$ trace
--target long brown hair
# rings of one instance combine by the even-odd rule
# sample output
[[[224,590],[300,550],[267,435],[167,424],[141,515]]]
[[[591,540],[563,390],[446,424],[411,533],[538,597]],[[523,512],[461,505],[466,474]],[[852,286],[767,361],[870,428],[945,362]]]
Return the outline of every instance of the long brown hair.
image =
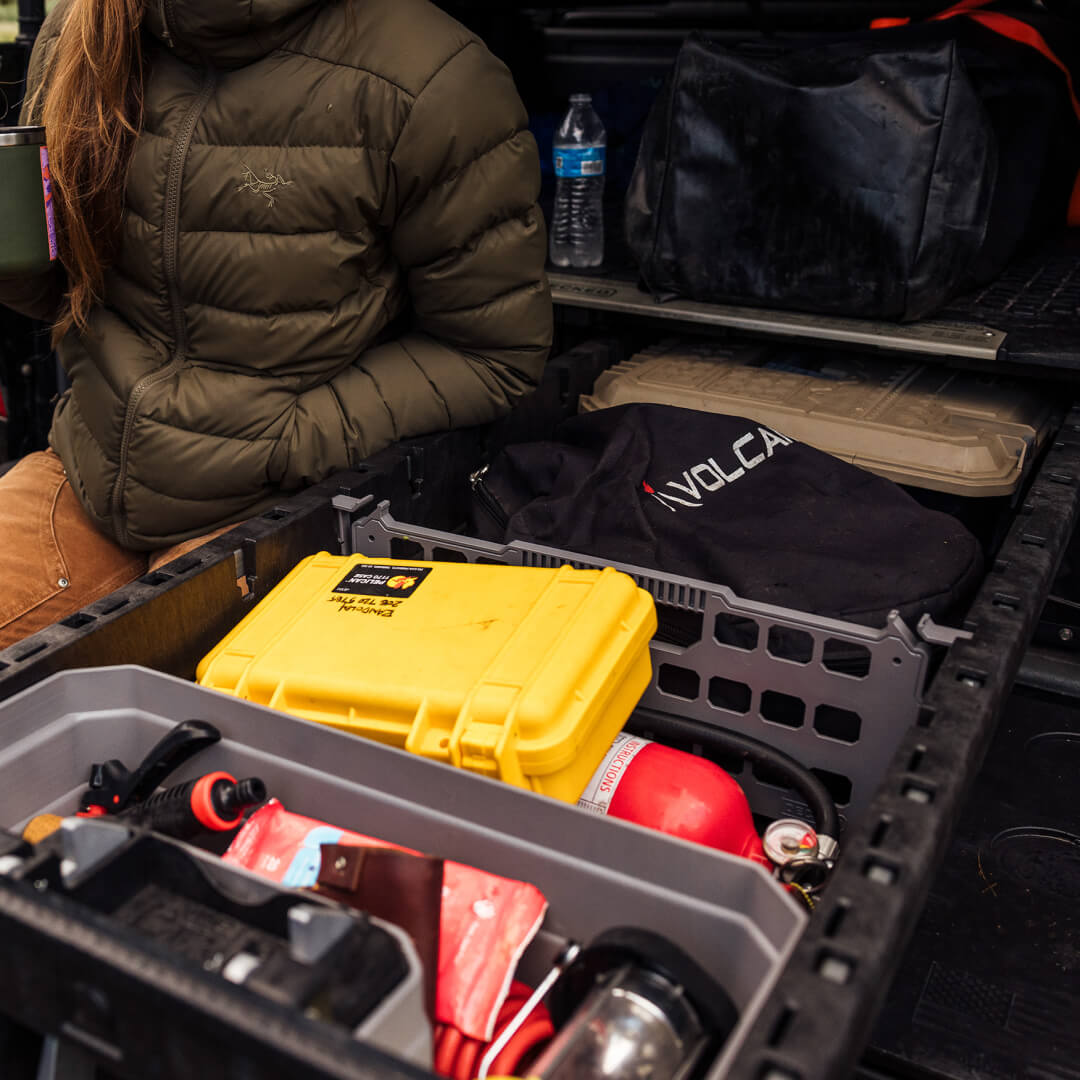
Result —
[[[56,341],[74,325],[85,330],[92,305],[102,296],[105,270],[117,251],[124,203],[124,191],[135,139],[143,119],[143,62],[140,31],[146,0],[74,0],[50,57],[45,77],[28,104],[31,116],[46,127],[59,229],[60,256],[70,281],[67,302],[53,331]]]

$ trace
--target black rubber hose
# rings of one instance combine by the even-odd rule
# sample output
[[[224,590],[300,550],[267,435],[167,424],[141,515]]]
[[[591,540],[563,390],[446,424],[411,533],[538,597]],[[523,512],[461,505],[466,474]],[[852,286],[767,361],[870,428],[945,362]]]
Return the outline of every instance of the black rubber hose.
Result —
[[[244,810],[266,801],[268,793],[265,785],[260,778],[246,778],[231,784],[226,784],[218,789],[220,805],[216,807],[225,819],[239,818]]]
[[[808,769],[788,755],[756,739],[728,729],[646,708],[638,708],[625,726],[637,735],[639,728],[677,741],[692,742],[717,752],[735,755],[766,766],[784,778],[793,789],[805,800],[814,816],[816,829],[819,835],[838,840],[839,818],[835,804],[822,782]]]

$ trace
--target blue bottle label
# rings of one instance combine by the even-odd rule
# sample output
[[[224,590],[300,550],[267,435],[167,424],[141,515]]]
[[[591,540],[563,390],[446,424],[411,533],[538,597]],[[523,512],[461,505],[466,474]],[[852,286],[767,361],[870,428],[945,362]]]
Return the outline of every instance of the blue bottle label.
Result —
[[[607,149],[603,147],[570,147],[568,148],[555,148],[554,153],[554,165],[556,176],[560,178],[575,178],[604,176]]]

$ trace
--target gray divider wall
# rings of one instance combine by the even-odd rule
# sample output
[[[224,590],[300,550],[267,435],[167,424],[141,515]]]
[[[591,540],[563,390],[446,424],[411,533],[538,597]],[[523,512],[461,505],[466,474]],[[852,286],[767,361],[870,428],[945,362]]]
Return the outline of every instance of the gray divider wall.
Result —
[[[700,615],[701,631],[698,641],[681,647],[655,639],[651,642],[653,676],[640,705],[732,729],[768,743],[819,773],[845,817],[864,811],[881,782],[903,733],[916,718],[928,667],[928,650],[896,614],[880,629],[742,599],[728,587],[518,541],[502,545],[394,521],[387,503],[336,498],[333,503],[343,517],[360,511],[366,515],[340,531],[352,537],[351,552],[373,558],[387,557],[482,562],[545,567],[570,564],[580,568],[611,566],[628,574],[660,604]],[[807,810],[786,791],[744,769],[737,777],[755,812],[771,818],[806,816]]]

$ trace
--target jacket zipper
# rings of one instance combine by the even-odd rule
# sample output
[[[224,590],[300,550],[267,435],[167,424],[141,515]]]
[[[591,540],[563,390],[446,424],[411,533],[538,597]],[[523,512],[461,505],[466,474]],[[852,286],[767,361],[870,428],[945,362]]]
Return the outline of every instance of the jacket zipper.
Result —
[[[170,50],[174,47],[173,39],[171,34],[169,16],[170,3],[166,0],[160,0],[160,15],[162,22],[163,41]]]
[[[173,143],[167,180],[163,227],[163,264],[171,311],[174,339],[174,351],[168,362],[162,367],[139,380],[130,393],[126,408],[120,453],[120,462],[112,493],[111,510],[116,537],[122,542],[128,541],[128,529],[122,518],[122,497],[127,474],[129,446],[140,399],[151,386],[173,374],[185,361],[187,349],[187,330],[178,285],[179,207],[183,171],[195,126],[211,95],[216,81],[215,73],[209,69],[205,72],[199,92],[183,117]]]
[[[492,520],[499,529],[503,531],[508,527],[510,518],[483,480],[489,466],[485,466],[470,475],[470,484],[477,504]]]

